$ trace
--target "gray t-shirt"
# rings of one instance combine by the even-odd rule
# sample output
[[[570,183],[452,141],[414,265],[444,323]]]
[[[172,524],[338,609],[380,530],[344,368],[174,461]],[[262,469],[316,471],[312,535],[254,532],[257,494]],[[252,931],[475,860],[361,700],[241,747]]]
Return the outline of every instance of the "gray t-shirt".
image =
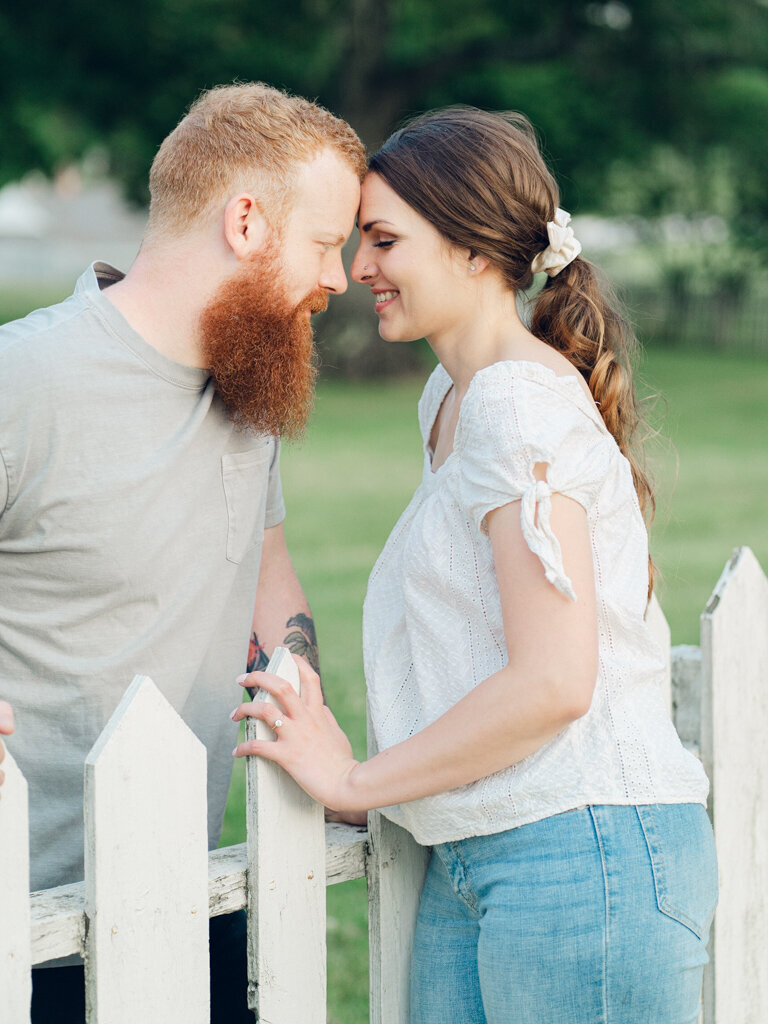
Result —
[[[136,334],[100,290],[123,275],[98,262],[79,279],[74,296],[0,329],[0,696],[14,704],[18,726],[8,745],[29,782],[32,888],[46,888],[83,878],[82,784],[84,760],[135,674],[148,674],[208,750],[209,843],[212,849],[219,840],[237,731],[228,714],[242,696],[234,678],[245,669],[264,529],[284,518],[279,472],[279,441],[234,428],[206,371],[170,361]]]

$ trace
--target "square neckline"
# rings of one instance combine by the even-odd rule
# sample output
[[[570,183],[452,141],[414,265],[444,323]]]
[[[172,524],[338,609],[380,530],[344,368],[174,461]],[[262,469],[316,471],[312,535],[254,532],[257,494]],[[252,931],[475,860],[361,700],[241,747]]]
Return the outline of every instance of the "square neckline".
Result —
[[[479,380],[504,367],[516,375],[540,384],[566,396],[605,433],[610,433],[594,401],[587,397],[576,374],[558,374],[545,364],[532,360],[500,360],[476,371],[471,378],[459,409],[454,436],[454,447],[437,469],[432,467],[434,452],[430,444],[430,439],[443,404],[454,383],[444,365],[438,361],[433,374],[443,375],[442,387],[434,389],[434,395],[430,395],[430,408],[425,409],[425,417],[429,416],[423,435],[423,448],[429,475],[434,478],[452,461],[455,453],[455,438],[461,422],[466,399],[479,385]],[[561,384],[571,382],[576,386],[577,399],[565,393],[574,389],[570,385],[561,392]]]

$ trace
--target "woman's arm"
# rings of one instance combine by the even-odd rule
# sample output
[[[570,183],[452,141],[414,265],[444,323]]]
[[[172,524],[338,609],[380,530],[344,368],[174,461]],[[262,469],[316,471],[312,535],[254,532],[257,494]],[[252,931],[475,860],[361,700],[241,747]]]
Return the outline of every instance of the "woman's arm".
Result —
[[[478,685],[440,718],[414,736],[361,763],[355,762],[347,739],[322,701],[318,682],[308,667],[302,667],[302,697],[275,677],[257,673],[240,680],[246,685],[261,685],[277,697],[284,711],[265,704],[244,704],[232,717],[258,716],[272,726],[278,717],[284,722],[276,731],[278,742],[249,742],[236,747],[236,755],[257,754],[278,761],[314,798],[342,812],[390,805],[449,790],[496,772],[529,756],[589,709],[597,673],[597,633],[594,576],[588,523],[584,508],[569,498],[553,495],[551,525],[561,544],[564,565],[579,600],[572,602],[547,581],[540,561],[529,549],[522,535],[519,501],[491,512],[487,518],[497,574],[509,661],[505,667]]]

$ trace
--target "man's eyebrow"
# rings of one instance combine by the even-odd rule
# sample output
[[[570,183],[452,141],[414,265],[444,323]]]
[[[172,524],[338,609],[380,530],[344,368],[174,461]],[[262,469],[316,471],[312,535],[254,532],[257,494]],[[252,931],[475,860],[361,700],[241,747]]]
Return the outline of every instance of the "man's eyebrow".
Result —
[[[330,233],[325,233],[321,233],[321,237],[328,240],[328,244],[339,245],[344,244],[347,240],[347,236],[343,234],[334,235]]]
[[[379,219],[368,222],[359,229],[363,232],[367,232],[372,229],[375,225],[380,224],[387,224],[393,227],[392,222],[380,219]]]

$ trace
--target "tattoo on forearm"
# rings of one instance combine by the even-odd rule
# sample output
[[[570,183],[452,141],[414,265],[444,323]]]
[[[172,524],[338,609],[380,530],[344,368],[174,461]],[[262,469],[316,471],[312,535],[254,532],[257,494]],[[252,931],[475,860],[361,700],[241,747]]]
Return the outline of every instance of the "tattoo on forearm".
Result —
[[[284,637],[283,643],[293,654],[302,655],[319,675],[319,660],[318,647],[314,623],[311,617],[303,613],[299,613],[286,621],[286,626],[290,631]],[[270,661],[264,645],[259,640],[257,634],[253,632],[250,640],[247,667],[247,672],[260,671],[265,671]]]
[[[314,623],[311,617],[303,613],[299,613],[287,621],[286,628],[296,627],[284,637],[284,645],[293,653],[304,657],[318,674],[320,673],[318,645]]]
[[[269,659],[263,646],[259,641],[256,633],[254,631],[250,640],[247,664],[247,672],[260,671],[264,671],[268,665]]]

